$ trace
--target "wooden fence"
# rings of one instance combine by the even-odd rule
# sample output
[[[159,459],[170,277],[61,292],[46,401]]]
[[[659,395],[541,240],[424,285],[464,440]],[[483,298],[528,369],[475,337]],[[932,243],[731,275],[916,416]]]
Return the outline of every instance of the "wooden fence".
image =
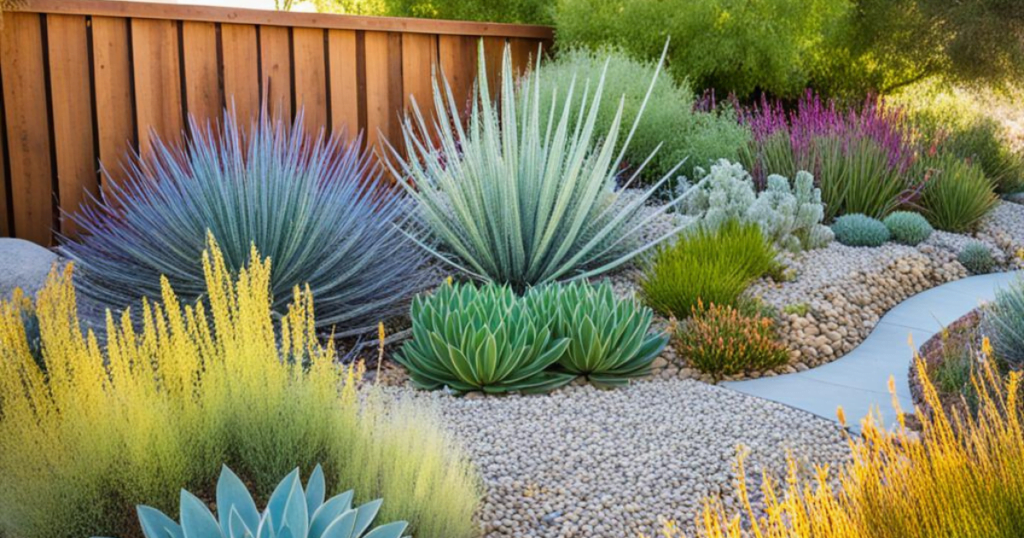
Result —
[[[182,136],[189,113],[199,119],[216,118],[232,100],[240,116],[253,114],[264,102],[288,115],[304,109],[307,129],[365,131],[368,144],[376,144],[380,132],[386,137],[398,137],[400,116],[413,95],[421,108],[430,103],[432,65],[443,69],[458,99],[467,99],[477,71],[477,41],[483,39],[491,79],[496,75],[502,49],[509,42],[517,70],[553,38],[548,27],[394,18],[365,17],[94,0],[24,0],[18,11],[6,13],[0,43],[0,149],[0,236],[13,236],[52,245],[54,231],[75,235],[73,223],[61,217],[61,209],[73,212],[108,180],[98,172],[100,161],[112,174],[112,181],[120,180],[120,163],[130,148],[147,148],[151,130],[166,140]]]

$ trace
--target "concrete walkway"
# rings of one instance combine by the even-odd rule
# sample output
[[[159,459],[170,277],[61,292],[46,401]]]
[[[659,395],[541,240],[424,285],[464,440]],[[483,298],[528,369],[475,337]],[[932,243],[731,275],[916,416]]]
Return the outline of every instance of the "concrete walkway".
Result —
[[[977,307],[980,302],[993,300],[996,289],[1007,286],[1016,278],[1014,273],[998,273],[966,278],[925,291],[902,302],[887,313],[864,342],[846,355],[831,363],[802,372],[752,380],[722,383],[723,387],[788,405],[831,420],[836,420],[837,407],[843,406],[849,426],[859,429],[860,419],[874,409],[880,410],[887,424],[893,425],[896,419],[887,385],[890,375],[894,377],[900,405],[907,411],[914,410],[907,379],[914,352],[908,344],[908,338],[912,336],[916,348],[944,327]]]

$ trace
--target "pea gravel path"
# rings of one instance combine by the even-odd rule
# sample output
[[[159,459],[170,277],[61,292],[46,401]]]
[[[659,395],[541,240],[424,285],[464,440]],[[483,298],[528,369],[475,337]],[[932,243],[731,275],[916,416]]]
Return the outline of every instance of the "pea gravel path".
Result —
[[[659,526],[659,517],[677,520],[688,532],[705,496],[721,494],[731,504],[733,468],[738,443],[751,448],[748,469],[758,474],[763,465],[781,474],[784,470],[786,452],[791,451],[809,473],[812,463],[838,463],[848,451],[839,426],[792,408],[691,380],[644,381],[619,390],[601,391],[588,386],[568,387],[551,395],[455,398],[436,393],[413,396],[438,401],[445,423],[459,435],[484,478],[487,495],[479,516],[487,537],[567,537],[636,538],[641,531],[652,536]]]

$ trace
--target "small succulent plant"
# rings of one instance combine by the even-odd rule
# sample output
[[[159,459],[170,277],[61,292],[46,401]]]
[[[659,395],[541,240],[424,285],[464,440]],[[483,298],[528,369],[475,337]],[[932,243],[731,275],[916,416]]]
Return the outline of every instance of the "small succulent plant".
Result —
[[[417,297],[413,302],[411,312],[413,338],[404,345],[396,360],[408,369],[413,384],[419,388],[429,390],[445,388],[456,393],[479,391],[498,393],[511,391],[546,392],[570,382],[576,375],[550,371],[567,350],[570,340],[554,336],[551,320],[539,320],[509,286],[488,284],[478,288],[472,284],[443,284],[433,295]]]
[[[626,385],[630,379],[648,374],[653,361],[664,348],[668,340],[667,336],[660,334],[648,334],[654,312],[634,299],[621,300],[616,298],[611,285],[606,281],[595,287],[588,283],[555,284],[533,289],[526,296],[527,307],[534,316],[540,319],[552,319],[554,336],[569,339],[569,344],[558,364],[561,369],[575,375],[586,376],[594,386],[605,388]]]
[[[849,214],[837,218],[832,227],[836,240],[845,245],[857,247],[876,247],[880,246],[890,239],[890,233],[885,224],[878,220],[862,214]]]
[[[231,470],[224,466],[217,484],[216,499],[220,520],[216,518],[203,501],[186,491],[181,491],[180,524],[154,508],[139,505],[138,514],[144,537],[150,538],[400,538],[407,527],[407,522],[395,522],[377,527],[367,532],[382,503],[379,499],[352,509],[353,491],[348,491],[325,501],[325,482],[322,468],[318,465],[312,474],[304,492],[299,476],[299,470],[295,469],[275,488],[264,511],[260,513],[245,485]]]
[[[904,245],[914,246],[928,239],[934,231],[933,227],[929,224],[926,218],[917,213],[906,211],[897,211],[885,218],[883,222],[890,233],[893,240]]]
[[[958,261],[972,274],[986,274],[991,272],[995,266],[995,261],[991,251],[988,246],[978,241],[972,241],[964,246],[957,256]]]

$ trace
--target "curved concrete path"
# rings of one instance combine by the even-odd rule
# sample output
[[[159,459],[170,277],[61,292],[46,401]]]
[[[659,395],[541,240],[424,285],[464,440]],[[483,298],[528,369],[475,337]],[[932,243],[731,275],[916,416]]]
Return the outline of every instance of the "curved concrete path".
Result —
[[[894,425],[896,419],[887,385],[891,375],[895,378],[897,396],[904,410],[909,411],[914,408],[907,379],[914,352],[908,344],[908,337],[913,337],[914,346],[919,346],[945,326],[977,307],[980,302],[993,300],[997,288],[1008,286],[1016,277],[1016,273],[997,273],[966,278],[925,291],[909,298],[886,313],[868,337],[857,347],[836,361],[802,372],[752,380],[722,383],[723,387],[788,405],[831,420],[837,420],[836,411],[842,405],[849,426],[858,430],[860,419],[873,410],[879,410],[887,424]]]

